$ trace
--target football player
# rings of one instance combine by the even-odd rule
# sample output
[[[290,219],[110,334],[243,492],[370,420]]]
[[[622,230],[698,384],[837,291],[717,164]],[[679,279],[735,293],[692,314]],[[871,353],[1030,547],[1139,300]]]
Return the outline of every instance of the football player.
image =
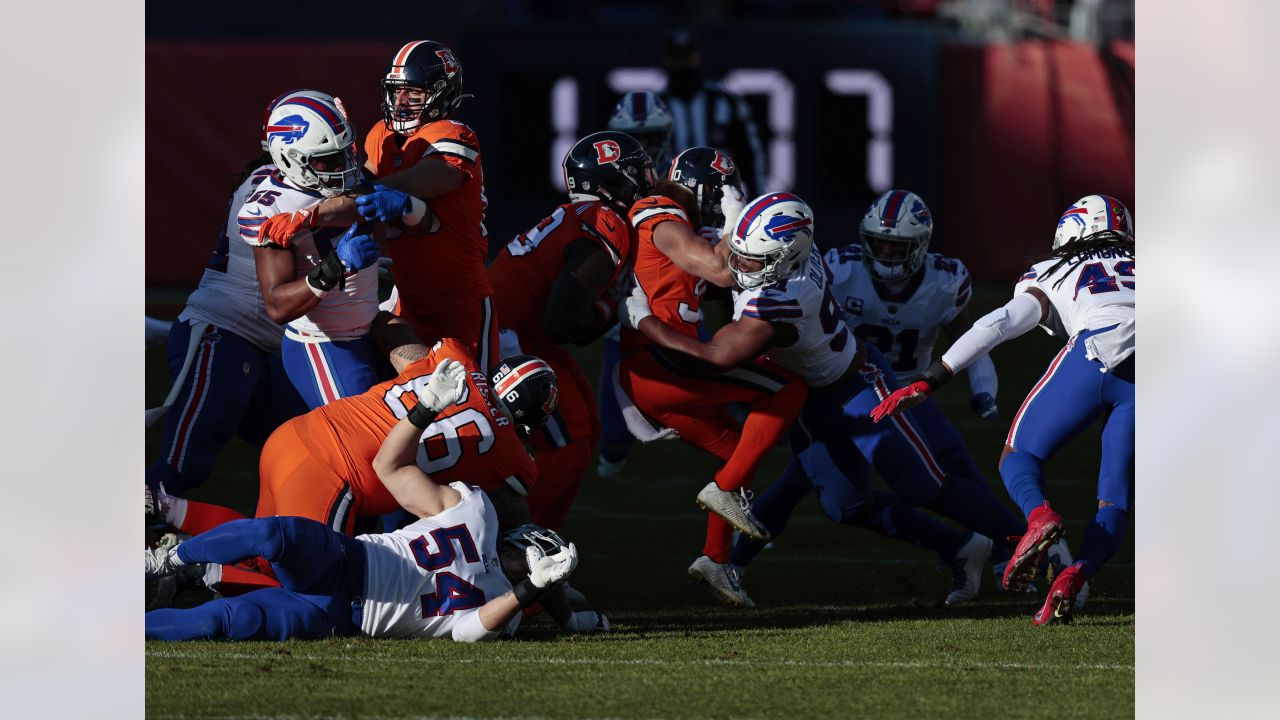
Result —
[[[608,129],[626,133],[639,141],[653,162],[659,177],[666,177],[671,160],[673,120],[662,100],[651,91],[626,93],[617,103],[607,125]],[[602,477],[613,477],[620,473],[635,439],[626,426],[614,390],[614,378],[621,355],[620,326],[614,325],[605,336],[599,387],[600,399],[601,438],[597,472]]]
[[[330,95],[311,92],[290,97],[278,104],[269,115],[266,132],[269,149],[277,169],[241,207],[238,215],[239,235],[252,248],[266,312],[274,321],[286,324],[282,355],[287,373],[309,406],[314,408],[366,390],[379,379],[381,364],[369,333],[378,303],[377,244],[369,234],[359,231],[354,223],[346,230],[319,227],[298,232],[287,238],[264,234],[263,227],[271,217],[307,210],[327,197],[335,197],[355,188],[360,174],[354,129]]]
[[[688,354],[661,347],[634,330],[624,329],[619,380],[626,395],[647,417],[677,432],[680,438],[725,462],[713,479],[697,494],[697,503],[710,513],[703,552],[688,569],[693,581],[707,584],[720,599],[737,604],[751,604],[728,563],[733,527],[750,537],[766,540],[770,534],[752,513],[747,492],[756,468],[799,413],[807,392],[804,382],[787,370],[756,355],[724,374]],[[708,148],[710,152],[690,155],[688,165],[680,164],[682,182],[666,181],[632,207],[629,218],[636,231],[635,292],[646,298],[656,318],[681,336],[698,345],[699,306],[706,283],[728,288],[733,281],[725,262],[726,243],[713,244],[697,231],[703,226],[698,200],[736,194],[732,166],[715,164],[722,155]],[[735,402],[751,404],[751,411],[741,426],[729,413],[726,404]]]
[[[1028,525],[1004,573],[1004,584],[1012,590],[1027,585],[1041,557],[1064,533],[1063,520],[1050,506],[1043,493],[1043,464],[1065,443],[1103,416],[1102,451],[1097,493],[1098,508],[1072,565],[1056,575],[1045,602],[1032,620],[1036,625],[1069,620],[1087,582],[1114,553],[1125,535],[1134,486],[1135,384],[1135,238],[1131,216],[1123,204],[1109,196],[1091,195],[1077,201],[1060,217],[1050,256],[1036,263],[1018,280],[1012,301],[980,319],[928,368],[921,379],[885,398],[872,412],[876,420],[895,416],[923,401],[938,386],[1001,343],[1026,333],[1038,324],[1052,335],[1068,339],[1014,416],[1000,463],[1000,472],[1011,497],[1028,517]]]
[[[461,364],[446,360],[423,390],[423,402],[415,401],[391,429],[372,462],[381,485],[420,520],[396,532],[352,538],[316,521],[298,517],[273,517],[231,522],[170,548],[147,550],[144,565],[149,577],[173,573],[192,563],[228,563],[259,556],[268,560],[282,585],[231,598],[219,598],[194,608],[155,610],[146,615],[146,638],[162,640],[214,639],[259,640],[311,639],[355,635],[408,638],[443,637],[466,642],[494,639],[518,628],[521,609],[529,607],[574,570],[578,558],[574,545],[561,546],[549,555],[531,543],[526,551],[528,576],[512,587],[499,564],[497,514],[483,491],[464,483],[438,484],[418,466],[421,434],[441,405],[450,405],[469,389]]]
[[[240,234],[239,210],[277,171],[270,158],[266,134],[267,118],[279,103],[302,90],[273,98],[266,108],[260,137],[261,154],[248,164],[230,200],[225,228],[198,285],[167,334],[168,360],[174,385],[163,406],[147,411],[147,427],[166,415],[160,457],[146,468],[146,486],[181,496],[206,481],[221,448],[236,434],[258,449],[282,422],[307,411],[307,406],[284,372],[280,354],[282,327],[265,312],[251,247],[243,242],[229,242]]]
[[[811,389],[797,428],[792,433],[793,457],[784,476],[769,487],[754,507],[757,516],[773,537],[783,530],[797,496],[817,488],[824,510],[835,521],[876,530],[886,536],[931,548],[951,564],[957,581],[947,600],[950,604],[975,597],[994,536],[1002,539],[1019,531],[1019,524],[988,494],[980,493],[970,481],[952,479],[938,462],[913,418],[902,418],[890,426],[874,425],[866,414],[897,380],[878,349],[857,340],[848,330],[830,290],[830,273],[813,244],[813,214],[806,202],[788,192],[761,196],[740,210],[726,201],[725,216],[734,218],[728,266],[740,290],[735,297],[734,319],[705,344],[659,320],[642,293],[627,298],[626,320],[660,346],[685,353],[719,369],[732,370],[764,354],[805,379]],[[733,551],[733,565],[745,566],[764,543],[744,536]],[[966,535],[939,523],[913,505],[933,509],[976,531]],[[872,464],[896,492],[873,491],[870,486]]]
[[[571,148],[562,162],[570,200],[505,246],[489,267],[501,329],[502,354],[529,353],[545,360],[556,373],[560,393],[557,408],[540,431],[529,438],[538,469],[539,482],[528,498],[534,523],[559,530],[573,502],[600,437],[600,420],[589,380],[562,344],[588,345],[616,323],[616,302],[607,295],[622,274],[630,269],[632,249],[630,227],[624,216],[638,199],[649,194],[655,180],[651,159],[636,140],[621,132],[600,132],[581,139]]]

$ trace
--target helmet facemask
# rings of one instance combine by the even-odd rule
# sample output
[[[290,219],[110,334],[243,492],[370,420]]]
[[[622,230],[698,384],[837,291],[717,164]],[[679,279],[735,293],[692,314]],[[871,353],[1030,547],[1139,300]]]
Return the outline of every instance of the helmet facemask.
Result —
[[[727,263],[731,274],[738,286],[745,290],[749,290],[776,282],[779,278],[776,258],[771,261],[770,255],[755,255],[741,252],[731,245]]]
[[[918,236],[914,239],[886,233],[882,234],[860,229],[864,260],[878,279],[889,282],[903,281],[915,275],[922,268],[929,244],[929,235]]]

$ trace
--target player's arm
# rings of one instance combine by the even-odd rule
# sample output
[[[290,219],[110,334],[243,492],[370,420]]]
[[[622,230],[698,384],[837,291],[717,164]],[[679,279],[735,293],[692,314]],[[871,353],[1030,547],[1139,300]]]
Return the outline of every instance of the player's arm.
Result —
[[[651,315],[639,319],[636,329],[659,346],[689,355],[720,369],[725,370],[740,366],[760,356],[790,327],[783,325],[781,329],[773,323],[760,319],[743,317],[720,328],[707,344],[676,331]]]
[[[454,641],[471,642],[496,639],[501,632],[521,610],[537,603],[551,590],[570,575],[577,566],[577,548],[571,543],[559,548],[555,553],[548,555],[535,545],[526,549],[526,559],[529,570],[527,577],[516,583],[511,591],[487,602],[477,610],[461,617],[455,625],[451,634]]]
[[[405,510],[421,518],[434,516],[455,505],[461,500],[461,495],[451,487],[434,483],[416,464],[418,444],[424,431],[431,425],[438,413],[457,400],[466,383],[466,372],[462,364],[453,360],[445,360],[436,369],[426,387],[419,393],[418,404],[393,427],[373,460],[372,467],[388,491]]]
[[[878,421],[905,411],[923,402],[930,393],[949,380],[958,372],[967,368],[975,361],[1002,343],[1026,333],[1048,317],[1049,300],[1039,288],[1032,286],[1017,294],[1005,305],[980,318],[970,329],[960,336],[943,355],[926,369],[922,379],[894,392],[873,409],[871,416]]]
[[[987,352],[972,361],[967,370],[971,392],[970,405],[978,415],[986,419],[994,418],[999,414],[995,400],[998,388],[998,380],[994,364]],[[972,324],[967,310],[961,309],[950,322],[943,326],[944,333],[950,341],[956,341]]]
[[[386,354],[397,374],[404,371],[407,366],[424,358],[429,354],[430,348],[424,344],[408,322],[391,313],[380,310],[373,320],[371,327],[371,335],[375,345],[381,353]]]
[[[551,290],[543,315],[543,329],[548,339],[557,344],[571,343],[581,346],[588,345],[606,331],[616,319],[616,312],[605,304],[596,301],[605,294],[616,272],[615,259],[602,247],[588,238],[579,238],[566,246],[564,264]]]
[[[379,248],[370,235],[360,233],[354,223],[335,245],[334,249],[303,277],[295,277],[294,246],[291,241],[283,246],[264,233],[262,244],[255,245],[254,252],[256,271],[268,316],[277,323],[285,323],[300,317],[316,305],[332,289],[344,286],[346,273],[362,269],[376,263]]]
[[[682,270],[721,287],[731,287],[734,283],[726,262],[728,247],[725,242],[713,247],[686,223],[670,220],[656,224],[653,233],[653,240],[656,247]]]
[[[386,187],[401,191],[417,197],[427,199],[439,196],[457,189],[468,179],[469,175],[440,156],[436,155],[427,155],[412,167],[380,178],[378,182]]]

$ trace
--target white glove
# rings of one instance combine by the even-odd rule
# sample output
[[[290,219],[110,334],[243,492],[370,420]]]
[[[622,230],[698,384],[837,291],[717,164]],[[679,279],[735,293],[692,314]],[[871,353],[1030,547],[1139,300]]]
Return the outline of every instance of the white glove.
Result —
[[[722,188],[722,198],[720,204],[721,211],[726,223],[725,228],[729,228],[735,225],[744,206],[744,199],[740,191],[735,187],[731,185],[724,185]]]
[[[436,369],[426,387],[419,394],[419,402],[433,413],[437,413],[457,401],[462,394],[465,387],[467,372],[461,363],[452,359],[445,359]]]
[[[546,555],[537,545],[530,545],[526,550],[526,558],[529,568],[529,579],[534,586],[541,589],[566,579],[576,567],[578,559],[575,545],[571,542],[551,555]]]
[[[642,289],[637,285],[619,309],[619,317],[623,325],[631,329],[637,329],[639,322],[645,317],[652,315],[649,303]]]

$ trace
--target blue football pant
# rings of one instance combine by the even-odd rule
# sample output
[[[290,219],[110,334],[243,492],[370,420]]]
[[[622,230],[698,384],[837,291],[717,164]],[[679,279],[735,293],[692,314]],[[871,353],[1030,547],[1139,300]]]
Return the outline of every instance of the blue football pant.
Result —
[[[286,376],[279,353],[268,353],[238,334],[210,325],[205,331],[179,395],[165,417],[161,454],[146,470],[146,484],[155,489],[162,483],[169,494],[180,496],[206,481],[221,450],[235,434],[258,449],[281,423],[307,411],[306,405]],[[176,379],[186,355],[191,329],[189,321],[175,321],[167,341],[170,376]]]
[[[369,335],[354,340],[311,342],[302,342],[292,339],[287,333],[282,340],[282,358],[286,374],[311,410],[339,399],[362,393],[381,380],[393,376],[386,358],[382,358]]]
[[[269,560],[281,587],[258,590],[238,597],[216,599],[191,609],[162,609],[146,613],[146,639],[171,640],[210,639],[263,640],[307,639],[356,634],[360,630],[353,622],[351,601],[363,591],[364,549],[360,542],[329,529],[319,522],[297,517],[273,517],[232,521],[194,537],[179,546],[178,555],[185,563],[212,563],[229,564],[256,556]]]

